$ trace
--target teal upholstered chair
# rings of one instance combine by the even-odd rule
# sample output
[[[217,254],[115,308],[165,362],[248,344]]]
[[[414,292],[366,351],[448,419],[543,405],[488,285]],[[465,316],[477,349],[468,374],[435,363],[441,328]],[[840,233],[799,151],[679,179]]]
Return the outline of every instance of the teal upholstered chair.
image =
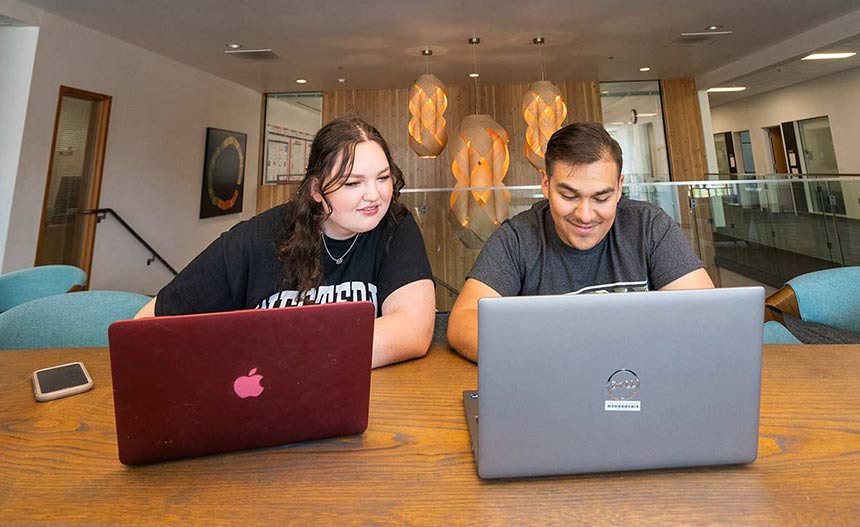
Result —
[[[27,302],[0,314],[0,349],[24,349],[39,348],[108,346],[107,329],[112,322],[132,318],[151,298],[134,293],[111,291],[84,291],[45,297]]]
[[[805,274],[789,280],[787,284],[794,292],[799,313],[799,318],[806,322],[812,322],[854,332],[860,332],[860,266],[824,270]]]
[[[0,275],[0,312],[6,311],[16,306],[35,299],[67,292],[86,283],[87,275],[84,271],[76,267],[67,265],[48,265],[29,268]]]
[[[860,266],[829,269],[808,273],[789,280],[785,286],[766,299],[765,320],[780,322],[783,327],[804,342],[815,343],[851,343],[860,339]]]
[[[775,321],[769,321],[764,324],[764,344],[801,344],[801,341],[799,340],[781,324]]]

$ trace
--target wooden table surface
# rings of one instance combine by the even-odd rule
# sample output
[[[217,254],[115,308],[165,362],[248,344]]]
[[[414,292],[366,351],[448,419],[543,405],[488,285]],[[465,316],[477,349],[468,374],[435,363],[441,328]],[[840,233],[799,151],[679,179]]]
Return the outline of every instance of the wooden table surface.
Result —
[[[435,347],[426,358],[373,372],[369,429],[360,436],[131,468],[121,465],[117,460],[108,352],[104,349],[37,350],[0,352],[0,525],[244,525],[317,524],[546,525],[860,525],[860,396],[860,346],[769,346],[765,348],[759,458],[753,465],[484,482],[476,476],[461,401],[461,390],[476,387],[476,368],[444,347]],[[91,372],[96,386],[91,392],[47,403],[34,402],[30,380],[32,370],[81,359]]]

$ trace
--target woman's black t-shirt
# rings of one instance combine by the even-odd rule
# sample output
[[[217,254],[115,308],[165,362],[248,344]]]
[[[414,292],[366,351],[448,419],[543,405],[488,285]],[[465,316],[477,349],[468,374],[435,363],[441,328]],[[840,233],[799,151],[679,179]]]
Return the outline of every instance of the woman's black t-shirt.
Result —
[[[344,257],[340,266],[323,249],[319,254],[325,275],[321,285],[307,293],[304,300],[299,299],[294,285],[284,280],[284,263],[277,258],[276,247],[284,235],[284,226],[292,221],[293,206],[289,202],[238,224],[223,234],[201,253],[176,277],[158,293],[155,309],[156,316],[229,311],[243,309],[284,307],[312,303],[319,304],[366,300],[374,303],[378,317],[385,299],[400,287],[421,279],[433,279],[421,234],[412,216],[408,212],[396,221],[389,214],[372,230],[362,234],[356,239],[336,240],[326,237],[326,245],[334,258]],[[347,252],[354,240],[356,244]]]

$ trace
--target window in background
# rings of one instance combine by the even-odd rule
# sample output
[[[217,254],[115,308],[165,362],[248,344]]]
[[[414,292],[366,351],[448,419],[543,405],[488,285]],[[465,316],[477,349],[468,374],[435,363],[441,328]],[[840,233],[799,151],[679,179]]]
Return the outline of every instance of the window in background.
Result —
[[[812,175],[827,174],[838,174],[838,169],[828,116],[797,121],[800,138],[800,148],[807,173]],[[841,183],[837,182],[821,183],[810,182],[809,186],[813,211],[846,215],[846,207]]]
[[[798,121],[801,141],[801,146],[807,174],[837,174],[838,170],[828,116],[815,118]]]
[[[610,135],[621,145],[623,155],[623,172],[627,183],[662,181],[670,181],[670,174],[663,118],[659,81],[643,81],[639,82],[605,82],[600,84],[603,123]],[[676,174],[676,180],[689,179],[683,174]]]
[[[755,165],[751,142],[750,132],[747,130],[739,132],[739,137],[742,155],[744,173],[751,174],[755,174]]]
[[[719,174],[729,174],[730,172],[729,160],[727,144],[726,142],[724,133],[715,133],[714,137],[716,156]]]
[[[322,124],[322,93],[272,93],[266,95],[265,116],[265,139],[263,157],[263,184],[276,184],[300,181],[305,174],[311,142]]]

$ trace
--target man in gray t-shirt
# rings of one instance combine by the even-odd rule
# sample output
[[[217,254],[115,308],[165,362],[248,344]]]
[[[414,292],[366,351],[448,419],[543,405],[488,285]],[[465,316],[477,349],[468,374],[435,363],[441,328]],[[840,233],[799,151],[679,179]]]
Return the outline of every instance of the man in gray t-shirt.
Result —
[[[448,329],[448,340],[452,347],[470,360],[477,360],[477,303],[480,298],[504,296],[712,288],[713,284],[677,224],[661,209],[648,203],[622,198],[621,149],[598,123],[577,123],[558,130],[548,142],[545,156],[547,169],[542,171],[542,194],[547,198],[502,224],[486,243],[477,259],[451,312]]]

